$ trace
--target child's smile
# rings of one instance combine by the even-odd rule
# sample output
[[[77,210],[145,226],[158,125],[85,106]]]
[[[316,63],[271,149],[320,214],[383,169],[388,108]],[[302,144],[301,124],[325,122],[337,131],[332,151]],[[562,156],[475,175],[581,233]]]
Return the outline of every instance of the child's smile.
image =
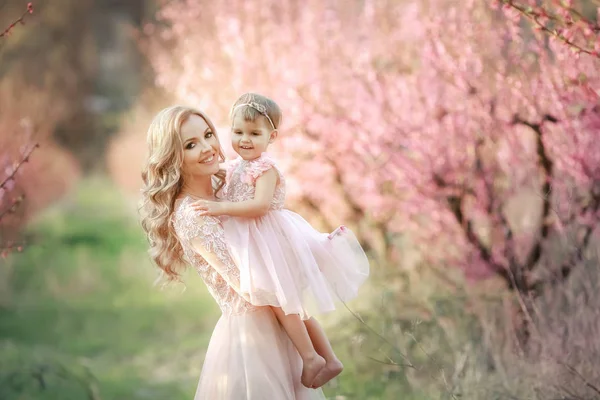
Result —
[[[253,121],[245,120],[242,114],[238,113],[233,120],[231,137],[233,149],[245,160],[252,160],[258,158],[261,154],[267,150],[269,144],[275,139],[277,132],[273,130],[266,118],[262,116]]]

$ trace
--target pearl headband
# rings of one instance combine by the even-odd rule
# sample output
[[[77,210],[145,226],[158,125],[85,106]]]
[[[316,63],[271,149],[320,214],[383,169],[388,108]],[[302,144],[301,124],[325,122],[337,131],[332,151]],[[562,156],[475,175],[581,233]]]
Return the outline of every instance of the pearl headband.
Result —
[[[250,107],[258,111],[259,113],[267,118],[274,130],[275,129],[276,129],[273,122],[269,116],[266,111],[266,107],[264,105],[256,103],[257,102],[248,102],[250,103],[245,103],[235,106],[233,110],[232,111],[232,115],[234,114],[235,110],[241,107],[246,106]]]

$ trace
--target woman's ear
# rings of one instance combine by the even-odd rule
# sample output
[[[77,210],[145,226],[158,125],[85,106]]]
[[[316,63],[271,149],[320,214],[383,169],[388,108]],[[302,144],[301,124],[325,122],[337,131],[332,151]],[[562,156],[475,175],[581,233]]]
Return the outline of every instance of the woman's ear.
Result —
[[[277,130],[273,130],[270,135],[269,142],[270,143],[272,143],[276,139],[278,135],[278,131]]]

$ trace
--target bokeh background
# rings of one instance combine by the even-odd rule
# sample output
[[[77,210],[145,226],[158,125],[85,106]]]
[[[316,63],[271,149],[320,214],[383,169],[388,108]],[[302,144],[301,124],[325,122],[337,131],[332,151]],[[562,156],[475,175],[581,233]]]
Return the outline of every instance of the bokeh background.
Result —
[[[600,217],[600,32],[598,1],[370,0],[61,0],[29,2],[8,0],[0,4],[0,150],[0,399],[180,400],[193,398],[207,343],[220,312],[193,270],[185,274],[186,285],[162,290],[153,284],[157,274],[149,259],[137,211],[148,123],[161,108],[177,103],[200,107],[212,117],[226,145],[229,107],[242,92],[254,91],[273,97],[284,109],[283,129],[272,151],[289,178],[287,204],[325,232],[342,223],[354,229],[372,261],[372,277],[358,300],[321,320],[347,369],[324,389],[330,399],[600,399],[600,252],[598,228]]]

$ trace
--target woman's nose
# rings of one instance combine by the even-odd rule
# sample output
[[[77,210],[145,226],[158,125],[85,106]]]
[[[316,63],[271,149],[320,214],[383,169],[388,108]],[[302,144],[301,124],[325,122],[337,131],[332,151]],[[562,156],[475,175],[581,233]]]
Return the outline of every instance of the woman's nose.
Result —
[[[205,152],[210,151],[212,147],[211,146],[207,141],[202,140],[202,141],[199,142],[199,147],[200,145],[201,152]]]

